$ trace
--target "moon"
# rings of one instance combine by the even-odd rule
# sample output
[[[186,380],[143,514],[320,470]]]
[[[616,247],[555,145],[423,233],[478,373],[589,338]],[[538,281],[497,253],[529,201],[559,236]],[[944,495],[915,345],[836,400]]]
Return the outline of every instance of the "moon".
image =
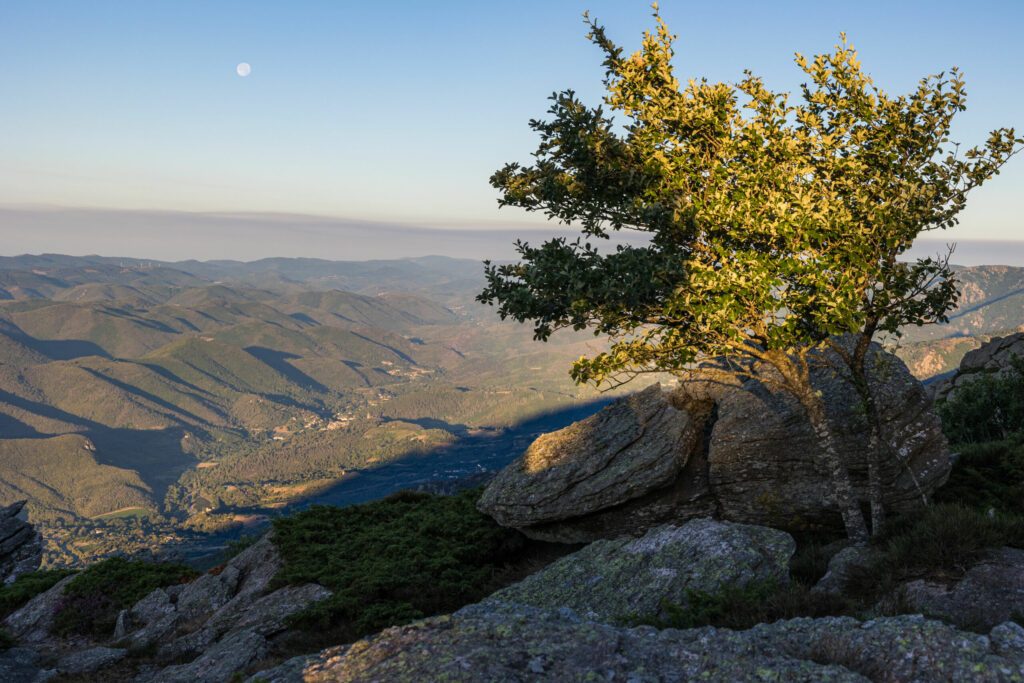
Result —
[[[250,64],[246,62],[242,62],[237,65],[236,69],[236,73],[241,77],[246,77],[250,75],[252,69]]]

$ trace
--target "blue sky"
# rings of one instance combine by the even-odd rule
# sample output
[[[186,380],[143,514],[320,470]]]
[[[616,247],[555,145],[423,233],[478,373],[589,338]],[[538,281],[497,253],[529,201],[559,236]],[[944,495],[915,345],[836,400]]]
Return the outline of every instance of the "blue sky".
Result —
[[[588,7],[622,45],[633,50],[651,19],[647,1],[377,2],[73,1],[5,0],[0,6],[0,206],[40,205],[145,210],[306,213],[358,220],[481,229],[532,220],[513,210],[498,210],[487,177],[506,160],[526,160],[536,144],[526,120],[544,114],[550,92],[571,87],[595,104],[601,96],[600,54],[585,40],[581,14]],[[956,132],[965,143],[979,142],[988,130],[1005,124],[1024,128],[1024,60],[1018,47],[1024,7],[1020,0],[960,2],[696,2],[664,0],[661,12],[679,38],[677,73],[734,81],[750,67],[776,89],[794,89],[801,81],[791,54],[825,52],[845,30],[878,83],[891,91],[908,90],[920,76],[958,64],[967,74],[970,102]],[[1024,189],[1024,159],[1015,159],[1005,173],[976,194],[954,239],[1015,239],[1021,227],[1019,197]],[[1,251],[46,250],[47,234],[23,235],[11,224],[0,223]],[[96,244],[115,237],[95,227],[83,236]],[[249,78],[237,77],[234,66],[244,61],[253,65]]]

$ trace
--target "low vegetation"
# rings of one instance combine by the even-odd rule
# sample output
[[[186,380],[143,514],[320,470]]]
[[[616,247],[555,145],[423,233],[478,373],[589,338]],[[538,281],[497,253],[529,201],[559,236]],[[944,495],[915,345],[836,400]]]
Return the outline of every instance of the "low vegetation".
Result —
[[[812,592],[806,584],[796,582],[783,586],[773,582],[760,582],[741,587],[730,587],[718,593],[707,593],[699,591],[689,591],[685,605],[668,602],[662,604],[663,615],[629,620],[636,625],[650,625],[660,629],[669,628],[683,629],[710,626],[740,630],[750,628],[757,624],[799,617],[818,617],[851,612],[853,604],[841,597],[828,594]]]
[[[331,630],[343,637],[353,638],[428,615],[450,611],[480,599],[515,576],[514,566],[530,557],[525,539],[517,532],[503,528],[474,508],[480,490],[470,490],[449,497],[406,492],[372,503],[342,508],[318,506],[275,522],[275,540],[284,562],[276,580],[283,584],[319,583],[334,591],[334,596],[299,615],[297,624],[312,629]]]
[[[197,576],[195,571],[181,564],[147,562],[114,557],[89,566],[67,585],[64,592],[64,600],[55,617],[54,632],[64,635],[79,635],[108,636],[113,631],[118,613],[136,602],[157,588],[189,581]]]
[[[57,570],[42,570],[19,575],[15,581],[9,584],[0,586],[0,618],[5,617],[25,604],[35,596],[49,589],[72,572],[64,569]]]
[[[1004,440],[1024,431],[1024,359],[1013,358],[1008,373],[985,373],[959,386],[949,399],[937,407],[947,436],[954,444],[971,444]]]
[[[990,510],[1024,516],[1024,434],[1018,433],[1005,440],[962,445],[958,447],[958,460],[946,485],[937,492],[936,500],[940,502],[956,502],[980,510]]]

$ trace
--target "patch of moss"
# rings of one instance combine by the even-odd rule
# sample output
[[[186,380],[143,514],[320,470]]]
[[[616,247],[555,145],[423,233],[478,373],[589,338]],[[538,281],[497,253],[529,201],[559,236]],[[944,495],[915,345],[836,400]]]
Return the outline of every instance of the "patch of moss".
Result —
[[[108,635],[113,631],[118,613],[136,602],[157,588],[189,581],[196,576],[195,571],[185,565],[131,560],[119,557],[113,557],[89,566],[67,585],[64,592],[64,599],[55,617],[54,632],[64,635],[76,634],[100,636]]]
[[[0,586],[0,619],[15,611],[37,595],[49,589],[61,580],[73,572],[69,570],[41,570],[20,575],[13,583]]]
[[[275,541],[284,563],[276,579],[278,584],[320,583],[334,592],[333,596],[301,613],[294,622],[309,629],[330,629],[340,637],[354,639],[389,626],[405,623],[424,616],[450,611],[486,596],[504,582],[506,565],[518,559],[526,541],[520,533],[498,526],[493,520],[477,511],[475,504],[481,492],[477,489],[448,497],[404,492],[376,502],[343,508],[316,506],[292,516],[275,521]]]

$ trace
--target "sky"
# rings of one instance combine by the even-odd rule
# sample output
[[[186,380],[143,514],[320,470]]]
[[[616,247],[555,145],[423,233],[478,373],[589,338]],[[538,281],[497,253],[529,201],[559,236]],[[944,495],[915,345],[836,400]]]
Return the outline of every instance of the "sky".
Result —
[[[400,256],[458,247],[477,256],[494,255],[514,231],[543,229],[541,218],[499,208],[487,177],[506,161],[527,161],[537,142],[526,122],[544,115],[550,93],[571,87],[593,105],[602,97],[600,54],[586,39],[581,13],[588,9],[626,49],[633,50],[652,21],[648,1],[520,0],[516,2],[189,1],[100,1],[3,0],[0,14],[0,253],[98,253],[163,258],[252,258],[285,254],[344,258],[381,250]],[[678,76],[737,81],[748,67],[775,89],[795,90],[802,80],[791,55],[827,52],[845,30],[876,82],[891,92],[909,91],[920,77],[958,64],[968,77],[969,109],[959,119],[955,139],[974,145],[996,126],[1024,127],[1024,59],[1018,47],[1024,9],[1022,0],[859,2],[832,3],[663,0],[662,15],[679,38],[675,64]],[[947,236],[954,241],[1011,241],[1021,237],[1019,197],[1024,189],[1024,159],[1018,158],[997,178],[973,195],[960,225]],[[244,79],[235,70],[243,61],[252,67]],[[315,238],[307,230],[311,220],[320,226]]]

